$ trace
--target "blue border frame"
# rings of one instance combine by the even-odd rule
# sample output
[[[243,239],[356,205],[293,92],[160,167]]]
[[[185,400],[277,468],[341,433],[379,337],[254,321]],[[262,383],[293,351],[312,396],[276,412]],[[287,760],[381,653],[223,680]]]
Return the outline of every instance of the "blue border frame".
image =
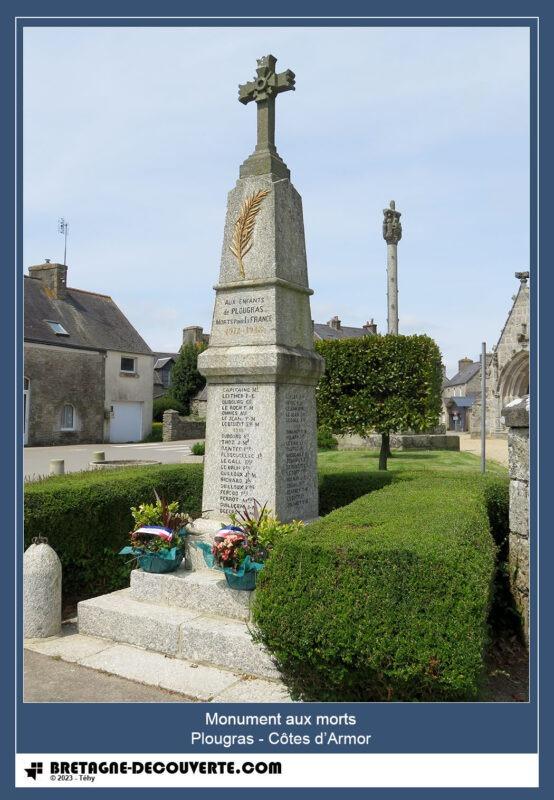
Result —
[[[535,715],[537,708],[537,682],[531,679],[531,703],[479,704],[360,704],[354,708],[359,717],[367,715],[367,727],[360,723],[360,730],[375,734],[371,752],[536,752]],[[146,4],[117,3],[121,17],[145,9],[145,17],[128,19],[74,17],[62,20],[53,16],[75,13],[69,2],[50,3],[50,16],[18,21],[17,32],[19,46],[26,26],[110,25],[115,26],[208,25],[241,26],[351,25],[356,26],[526,26],[531,30],[531,220],[537,219],[538,207],[536,172],[537,161],[536,130],[538,81],[535,67],[537,54],[537,22],[512,3],[499,4],[497,15],[515,14],[519,19],[465,16],[436,19],[425,17],[400,18],[400,13],[415,14],[409,2],[397,2],[398,16],[370,19],[250,18],[260,12],[259,4],[240,3],[245,18],[222,19],[212,16],[195,19],[151,19]],[[126,752],[150,751],[153,745],[142,741],[146,714],[144,704],[73,704],[21,704],[22,681],[19,673],[17,702],[20,752],[37,752],[46,749],[68,752],[121,751],[124,739]],[[532,320],[530,333],[535,346],[531,356],[532,415],[532,463],[545,467],[551,434],[541,435],[541,451],[537,442],[539,389],[544,396],[545,377],[538,383],[539,333],[543,332],[538,306],[540,285],[541,309],[549,292],[551,278],[545,270],[537,275],[538,243],[532,231],[530,255]],[[21,300],[23,266],[21,262],[22,229],[20,224],[16,234],[18,260],[15,273],[8,270],[8,290],[2,296],[5,311],[0,320],[8,352],[18,354],[13,394],[7,396],[5,420],[13,416],[12,397],[19,409],[19,390],[22,374],[22,336],[15,338],[13,296]],[[148,704],[148,729],[164,731],[164,738],[187,751],[186,729],[198,727],[205,712],[204,705]],[[13,18],[17,15],[45,14],[41,3],[31,2],[3,14],[1,57],[4,75],[14,76],[14,51]],[[22,508],[22,471],[22,422],[19,414],[14,439],[15,474],[9,465],[3,480],[8,505],[15,496],[18,509]],[[7,251],[10,264],[16,264],[11,222],[15,223],[12,192],[3,191]],[[531,483],[532,532],[540,519],[547,532],[544,507],[537,516],[538,474]],[[532,665],[537,659],[537,593],[533,591],[531,603]],[[13,166],[14,132],[6,127],[2,155],[7,171]],[[4,607],[14,608],[14,593],[7,574],[2,585]],[[4,88],[3,108],[13,109],[15,97],[13,83]],[[3,775],[13,785],[13,752],[7,754]],[[543,581],[550,548],[548,541],[540,542]],[[89,12],[95,15],[115,13],[114,7],[102,2]],[[13,685],[13,665],[9,666],[2,685],[5,690]],[[463,14],[482,13],[482,4],[466,4]],[[552,57],[544,45],[541,51],[541,71],[546,75],[545,63]],[[537,587],[537,546],[532,559],[532,580]],[[439,3],[427,3],[429,14],[445,13]],[[165,2],[169,13],[185,14],[178,4]],[[350,14],[366,15],[372,12],[356,3]],[[22,160],[20,151],[17,166],[17,186],[21,190]],[[20,582],[17,607],[18,628],[21,632],[21,587]],[[323,704],[324,711],[345,711],[345,705]],[[527,796],[526,790],[502,790],[502,795]],[[226,712],[245,711],[245,705],[224,707]],[[17,102],[18,128],[21,132],[21,95]],[[22,556],[22,536],[17,535],[18,559]],[[227,16],[231,12],[219,2],[217,12]],[[22,197],[19,190],[17,212],[21,221]],[[18,70],[21,76],[22,48],[18,47]],[[296,752],[299,748],[283,747],[281,752]],[[428,797],[428,790],[409,790]],[[312,13],[325,14],[321,4]],[[21,533],[21,518],[13,520]],[[544,660],[545,642],[541,641],[541,656]],[[381,790],[389,795],[404,790]],[[471,790],[452,790],[463,795]],[[16,644],[21,648],[21,633]],[[228,790],[234,794],[244,790]],[[20,315],[15,321],[21,326]]]

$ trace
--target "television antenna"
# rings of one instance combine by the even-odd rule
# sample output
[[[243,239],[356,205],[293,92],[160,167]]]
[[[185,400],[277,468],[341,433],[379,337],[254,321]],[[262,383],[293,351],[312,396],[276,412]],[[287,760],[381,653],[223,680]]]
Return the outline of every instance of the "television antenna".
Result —
[[[59,218],[58,225],[58,232],[64,236],[64,260],[63,262],[64,266],[67,266],[66,261],[67,247],[68,223],[63,217]]]

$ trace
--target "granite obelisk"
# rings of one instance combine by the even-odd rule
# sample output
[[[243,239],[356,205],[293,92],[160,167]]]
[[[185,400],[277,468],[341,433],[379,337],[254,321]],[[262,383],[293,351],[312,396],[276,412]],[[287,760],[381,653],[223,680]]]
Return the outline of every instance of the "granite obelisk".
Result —
[[[323,370],[323,360],[314,352],[302,209],[301,197],[290,182],[290,172],[275,148],[275,102],[277,94],[294,89],[295,77],[291,70],[275,73],[276,59],[271,55],[259,59],[256,78],[239,87],[239,101],[244,104],[255,102],[257,109],[257,143],[253,154],[241,165],[239,181],[229,194],[221,260],[209,347],[199,358],[199,370],[207,378],[208,398],[203,501],[204,517],[219,522],[244,506],[252,508],[255,501],[266,505],[283,521],[314,518],[319,514],[316,465],[317,447],[315,387]]]
[[[388,208],[383,210],[384,217],[383,224],[383,236],[387,244],[387,305],[388,315],[387,326],[389,334],[398,334],[398,327],[399,323],[398,312],[398,273],[397,246],[402,236],[402,227],[400,221],[401,213],[396,210],[394,200],[391,200]]]

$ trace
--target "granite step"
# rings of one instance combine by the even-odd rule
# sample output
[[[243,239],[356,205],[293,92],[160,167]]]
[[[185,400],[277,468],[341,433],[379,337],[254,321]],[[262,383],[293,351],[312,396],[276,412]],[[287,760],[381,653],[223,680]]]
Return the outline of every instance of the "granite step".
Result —
[[[178,608],[183,608],[238,620],[247,621],[250,616],[250,609],[253,593],[229,588],[222,572],[208,569],[196,571],[188,571],[181,567],[176,572],[162,575],[158,574],[146,573],[141,570],[135,570],[131,573],[130,596],[137,601]]]
[[[270,656],[261,645],[253,641],[249,628],[245,622],[196,610],[162,605],[133,599],[129,588],[80,602],[78,606],[79,633],[129,644],[177,658],[184,658],[199,663],[221,667],[241,673],[260,677],[276,679],[279,675]]]
[[[62,635],[45,639],[25,640],[25,648],[40,654],[147,685],[176,692],[175,701],[179,702],[186,698],[193,701],[221,703],[252,702],[277,703],[291,700],[285,686],[279,681],[233,672],[222,668],[199,664],[180,658],[175,658],[127,644],[121,644],[105,638],[89,636],[78,632],[73,624],[65,624],[62,628]]]

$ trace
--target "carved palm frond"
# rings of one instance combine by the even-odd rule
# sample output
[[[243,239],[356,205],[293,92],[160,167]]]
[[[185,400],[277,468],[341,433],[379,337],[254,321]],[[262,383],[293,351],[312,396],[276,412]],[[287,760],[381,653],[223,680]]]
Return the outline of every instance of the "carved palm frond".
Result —
[[[229,247],[234,256],[237,258],[241,277],[245,279],[245,274],[243,262],[243,257],[248,253],[252,246],[252,238],[256,217],[260,210],[263,199],[269,194],[269,190],[259,190],[246,199],[243,204],[238,218],[235,225],[232,241]]]

